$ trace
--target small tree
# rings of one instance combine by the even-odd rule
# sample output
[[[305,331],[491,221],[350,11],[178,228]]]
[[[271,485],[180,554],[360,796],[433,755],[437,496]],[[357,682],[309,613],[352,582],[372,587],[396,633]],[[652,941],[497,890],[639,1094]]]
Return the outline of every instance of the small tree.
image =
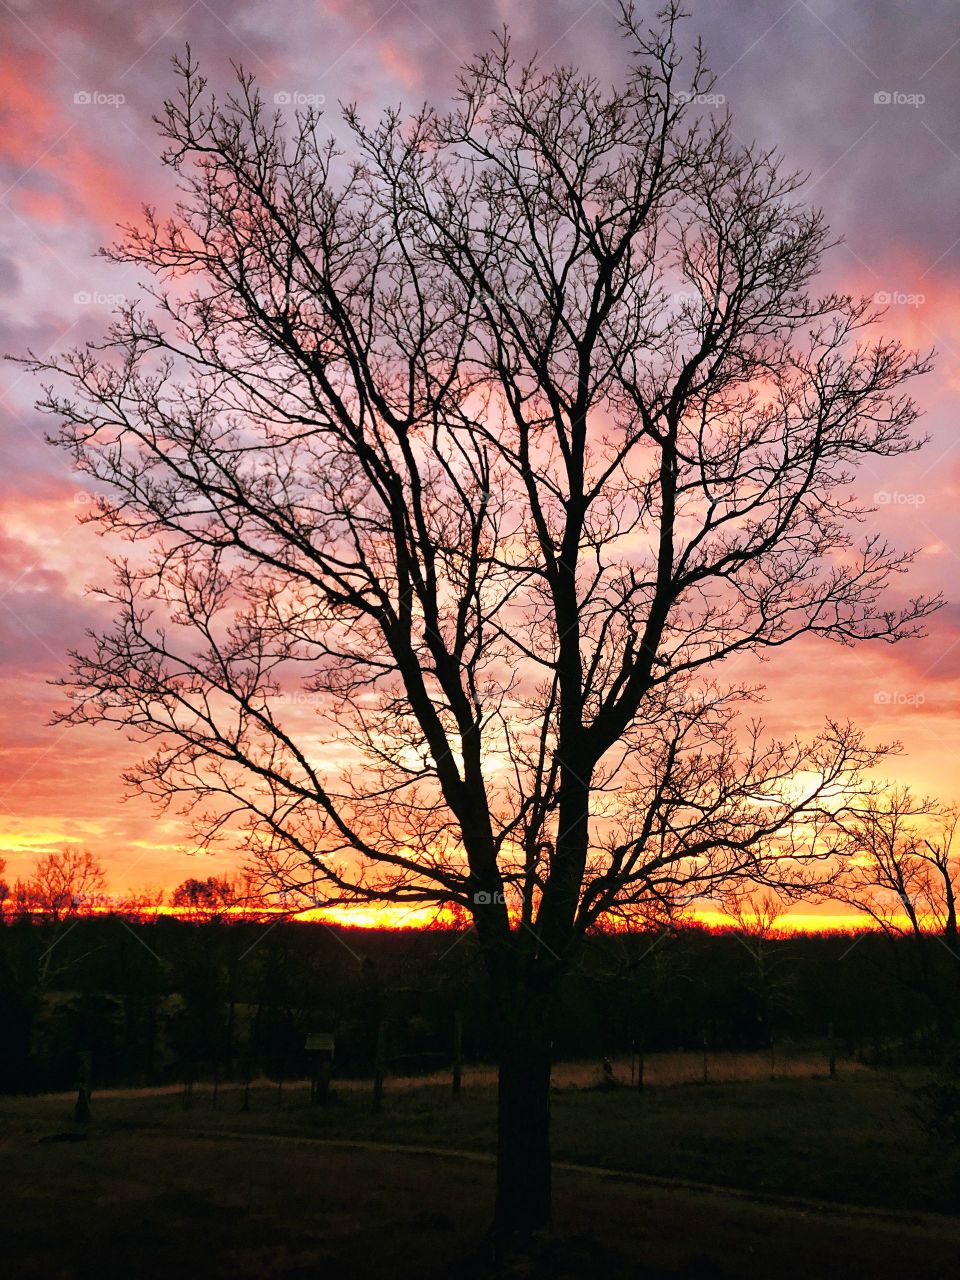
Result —
[[[43,924],[51,926],[52,940],[40,956],[38,979],[41,986],[45,985],[59,956],[54,950],[65,933],[65,924],[76,916],[89,913],[102,904],[105,879],[102,864],[88,851],[66,849],[40,858],[32,875],[26,882],[17,880],[13,895],[16,911],[22,918],[39,919]]]
[[[828,889],[829,896],[862,913],[890,938],[912,940],[911,956],[912,982],[931,1001],[942,1036],[951,1041],[957,1034],[957,996],[960,991],[960,941],[957,926],[957,893],[960,886],[960,854],[954,847],[960,812],[933,799],[915,797],[908,788],[891,788],[854,800],[836,813],[836,846],[842,857],[842,872]],[[930,947],[934,939],[943,946]]]
[[[882,931],[897,936],[939,935],[958,956],[957,892],[960,881],[960,853],[954,847],[960,811],[929,798],[915,797],[908,788],[877,792],[846,806],[836,816],[837,846],[843,856],[844,870],[831,888],[831,896],[869,917]]]
[[[752,894],[740,886],[729,886],[720,893],[720,903],[723,911],[732,921],[736,934],[752,960],[750,982],[759,1004],[758,1017],[772,1054],[774,1043],[774,1012],[786,1002],[786,986],[783,973],[783,955],[779,955],[774,945],[781,933],[780,922],[791,903],[772,889]]]
[[[105,889],[105,876],[103,866],[93,854],[86,850],[66,849],[40,859],[33,874],[23,887],[22,896],[26,909],[36,912],[56,924],[69,917],[89,911],[100,903]]]
[[[681,81],[674,3],[650,33],[622,14],[632,60],[623,87],[607,92],[570,68],[517,65],[506,40],[463,70],[454,108],[366,124],[347,108],[352,156],[322,137],[315,110],[285,122],[267,110],[249,74],[224,104],[212,99],[188,54],[160,125],[184,196],[168,222],[149,210],[110,255],[154,273],[153,306],[121,309],[106,343],[31,364],[72,384],[43,402],[63,423],[59,439],[106,496],[90,516],[156,553],[116,564],[116,626],[75,659],[68,721],[122,723],[152,748],[128,781],[163,804],[187,800],[206,841],[235,831],[274,885],[327,901],[455,904],[472,914],[501,1025],[497,1226],[502,1233],[540,1228],[550,1214],[549,1101],[551,1000],[584,934],[607,916],[716,893],[724,883],[801,886],[830,854],[818,837],[831,805],[879,756],[852,726],[830,722],[812,742],[771,742],[736,715],[758,690],[716,681],[723,658],[756,656],[810,634],[849,643],[915,634],[932,601],[883,602],[883,589],[910,561],[875,534],[854,537],[865,513],[848,491],[857,463],[911,452],[916,409],[901,387],[927,366],[895,341],[869,341],[870,303],[809,292],[828,233],[776,156],[739,144],[725,118],[694,119],[710,81],[698,51]]]
[[[163,908],[166,894],[162,888],[150,888],[138,890],[130,889],[125,895],[111,899],[111,910],[119,916],[138,920],[142,922],[155,921]]]
[[[211,876],[203,880],[188,878],[175,889],[171,897],[171,906],[191,919],[211,921],[223,917],[232,909],[237,900],[237,886],[228,878],[219,878]]]

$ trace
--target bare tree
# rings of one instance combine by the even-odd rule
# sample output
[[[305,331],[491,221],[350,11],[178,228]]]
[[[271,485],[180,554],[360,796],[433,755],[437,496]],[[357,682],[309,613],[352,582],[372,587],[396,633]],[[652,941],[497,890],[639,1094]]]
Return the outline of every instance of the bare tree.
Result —
[[[104,900],[105,876],[102,864],[90,851],[68,848],[39,859],[32,876],[15,884],[13,896],[16,913],[23,917],[31,917],[51,927],[50,943],[40,956],[38,978],[41,987],[46,984],[60,955],[55,950],[77,916],[92,913]]]
[[[752,893],[745,885],[730,884],[720,891],[720,903],[723,911],[732,921],[736,935],[751,959],[750,983],[758,1002],[758,1015],[766,1041],[770,1048],[772,1067],[775,1034],[774,1021],[775,1012],[786,1005],[788,998],[788,981],[785,973],[784,956],[773,945],[782,931],[781,921],[790,905],[789,897],[770,889]]]
[[[111,910],[119,916],[141,921],[156,920],[162,910],[166,896],[164,889],[155,887],[137,890],[129,889],[126,894],[110,899]]]
[[[171,906],[184,914],[187,918],[197,920],[215,920],[228,915],[238,898],[237,887],[231,879],[211,876],[203,880],[188,878],[175,889],[171,898]]]
[[[740,935],[768,941],[777,935],[779,923],[790,906],[789,901],[775,891],[769,890],[753,895],[742,885],[731,885],[722,890],[719,897],[721,908],[734,924]]]
[[[920,938],[927,934],[941,936],[953,951],[957,950],[957,890],[960,879],[960,855],[953,849],[960,811],[929,798],[918,798],[907,787],[873,794],[844,806],[835,816],[838,849],[843,855],[843,871],[829,890],[832,897],[865,914],[887,934]]]
[[[942,1039],[955,1040],[960,979],[957,921],[957,894],[960,883],[960,857],[954,847],[960,811],[928,797],[915,797],[908,788],[878,788],[868,795],[851,799],[834,816],[841,871],[825,890],[828,896],[862,913],[891,939],[911,939],[913,945],[905,957],[908,963],[907,980],[927,998],[935,1014]],[[943,945],[931,949],[933,938]]]
[[[68,848],[40,859],[33,874],[22,888],[20,895],[28,910],[36,912],[57,925],[67,918],[90,911],[98,905],[105,888],[104,867],[90,851]]]
[[[128,782],[162,804],[185,804],[205,842],[238,837],[275,887],[332,902],[450,903],[472,913],[502,1024],[497,1228],[527,1232],[549,1220],[549,1017],[554,990],[585,932],[606,916],[688,901],[739,881],[802,888],[830,855],[819,836],[831,805],[879,756],[852,726],[829,723],[812,742],[774,741],[736,716],[760,691],[716,676],[723,658],[757,656],[809,633],[845,643],[914,635],[935,601],[884,602],[883,590],[911,559],[856,527],[868,517],[848,489],[859,461],[911,452],[916,408],[901,388],[927,365],[895,342],[869,339],[870,303],[808,292],[828,237],[820,215],[797,201],[801,181],[775,155],[740,145],[725,118],[699,119],[694,99],[711,86],[699,49],[682,81],[674,4],[650,33],[623,12],[631,62],[622,87],[609,91],[570,68],[516,64],[507,39],[462,71],[453,108],[366,124],[348,107],[349,154],[323,136],[314,110],[285,121],[268,111],[248,73],[225,103],[213,99],[187,53],[180,92],[159,121],[183,195],[172,219],[148,210],[109,255],[152,272],[151,300],[122,308],[105,342],[31,365],[53,378],[43,406],[62,421],[59,440],[104,496],[90,516],[138,545],[115,569],[116,626],[75,659],[67,721],[122,723],[150,747]]]

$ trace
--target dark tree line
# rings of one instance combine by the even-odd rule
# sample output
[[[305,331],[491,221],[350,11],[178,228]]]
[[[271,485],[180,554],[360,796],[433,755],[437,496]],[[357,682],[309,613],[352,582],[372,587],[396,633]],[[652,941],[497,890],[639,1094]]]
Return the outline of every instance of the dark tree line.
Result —
[[[161,916],[149,923],[105,916],[84,918],[57,944],[58,964],[40,983],[43,953],[55,936],[52,927],[24,918],[0,930],[0,1015],[4,1029],[0,1062],[0,1090],[17,1093],[70,1088],[75,1081],[79,1053],[92,1052],[95,1086],[305,1079],[314,1067],[304,1044],[309,1031],[332,1031],[336,1036],[335,1076],[371,1078],[379,1024],[386,1024],[388,1077],[450,1068],[458,1014],[466,1063],[496,1062],[498,1028],[474,938],[443,930],[390,932],[331,929],[309,924],[224,921],[189,922]],[[762,976],[746,935],[692,928],[677,931],[593,936],[560,987],[551,1058],[586,1060],[681,1049],[755,1050],[777,1046],[783,1053],[815,1051],[825,1058],[831,1026],[837,1054],[875,1062],[932,1059],[945,1045],[939,1003],[956,995],[955,959],[931,936],[921,958],[914,940],[869,935],[774,935],[766,940]]]

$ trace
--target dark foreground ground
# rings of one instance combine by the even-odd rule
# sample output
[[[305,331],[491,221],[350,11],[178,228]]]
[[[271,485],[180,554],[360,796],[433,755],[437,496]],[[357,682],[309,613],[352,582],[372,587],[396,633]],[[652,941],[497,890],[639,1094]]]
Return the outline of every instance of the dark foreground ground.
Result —
[[[454,1103],[440,1088],[413,1088],[388,1095],[383,1113],[373,1116],[365,1093],[344,1091],[323,1111],[306,1106],[303,1091],[260,1089],[243,1114],[238,1091],[221,1091],[215,1111],[209,1093],[198,1093],[188,1111],[175,1094],[94,1098],[94,1121],[78,1141],[66,1099],[0,1099],[0,1202],[4,1223],[0,1267],[7,1276],[49,1280],[294,1277],[332,1276],[478,1280],[497,1275],[624,1278],[663,1277],[938,1277],[960,1276],[960,1219],[952,1215],[957,1179],[915,1120],[910,1081],[862,1072],[845,1080],[779,1080],[613,1092],[566,1089],[556,1092],[556,1230],[534,1263],[497,1270],[484,1243],[494,1185],[490,1152],[491,1090],[476,1088]]]

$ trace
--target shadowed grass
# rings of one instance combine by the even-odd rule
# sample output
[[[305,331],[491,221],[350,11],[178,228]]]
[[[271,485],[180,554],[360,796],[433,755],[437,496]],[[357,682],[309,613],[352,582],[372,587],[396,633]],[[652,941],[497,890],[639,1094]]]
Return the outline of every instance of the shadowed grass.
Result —
[[[628,1088],[554,1088],[553,1103],[554,1158],[563,1161],[752,1191],[895,1209],[953,1211],[957,1205],[957,1164],[935,1149],[914,1113],[912,1077],[861,1070],[837,1080],[788,1078],[646,1089],[642,1094]],[[259,1085],[250,1090],[250,1111],[240,1110],[244,1091],[236,1086],[220,1088],[215,1110],[211,1091],[196,1089],[191,1107],[185,1110],[179,1093],[94,1095],[94,1133],[113,1133],[128,1128],[157,1127],[179,1132],[280,1134],[493,1152],[496,1098],[493,1086],[473,1084],[455,1101],[447,1086],[389,1082],[382,1113],[374,1114],[366,1089],[337,1087],[327,1107],[310,1107],[307,1087]],[[0,1099],[0,1127],[36,1137],[70,1126],[71,1105],[66,1096],[30,1099]]]
[[[495,1268],[484,1236],[492,1199],[492,1166],[450,1158],[317,1147],[285,1136],[273,1139],[99,1130],[77,1144],[39,1143],[23,1128],[2,1138],[5,1268],[20,1280],[101,1280],[116,1276],[155,1280],[183,1274],[210,1280],[313,1279],[321,1275],[429,1280],[519,1275],[565,1280],[596,1273],[607,1280],[777,1276],[807,1280],[836,1276],[939,1278],[951,1274],[960,1244],[960,1223],[950,1219],[906,1221],[795,1209],[675,1188],[641,1187],[561,1170],[556,1177],[556,1231],[522,1267]]]

